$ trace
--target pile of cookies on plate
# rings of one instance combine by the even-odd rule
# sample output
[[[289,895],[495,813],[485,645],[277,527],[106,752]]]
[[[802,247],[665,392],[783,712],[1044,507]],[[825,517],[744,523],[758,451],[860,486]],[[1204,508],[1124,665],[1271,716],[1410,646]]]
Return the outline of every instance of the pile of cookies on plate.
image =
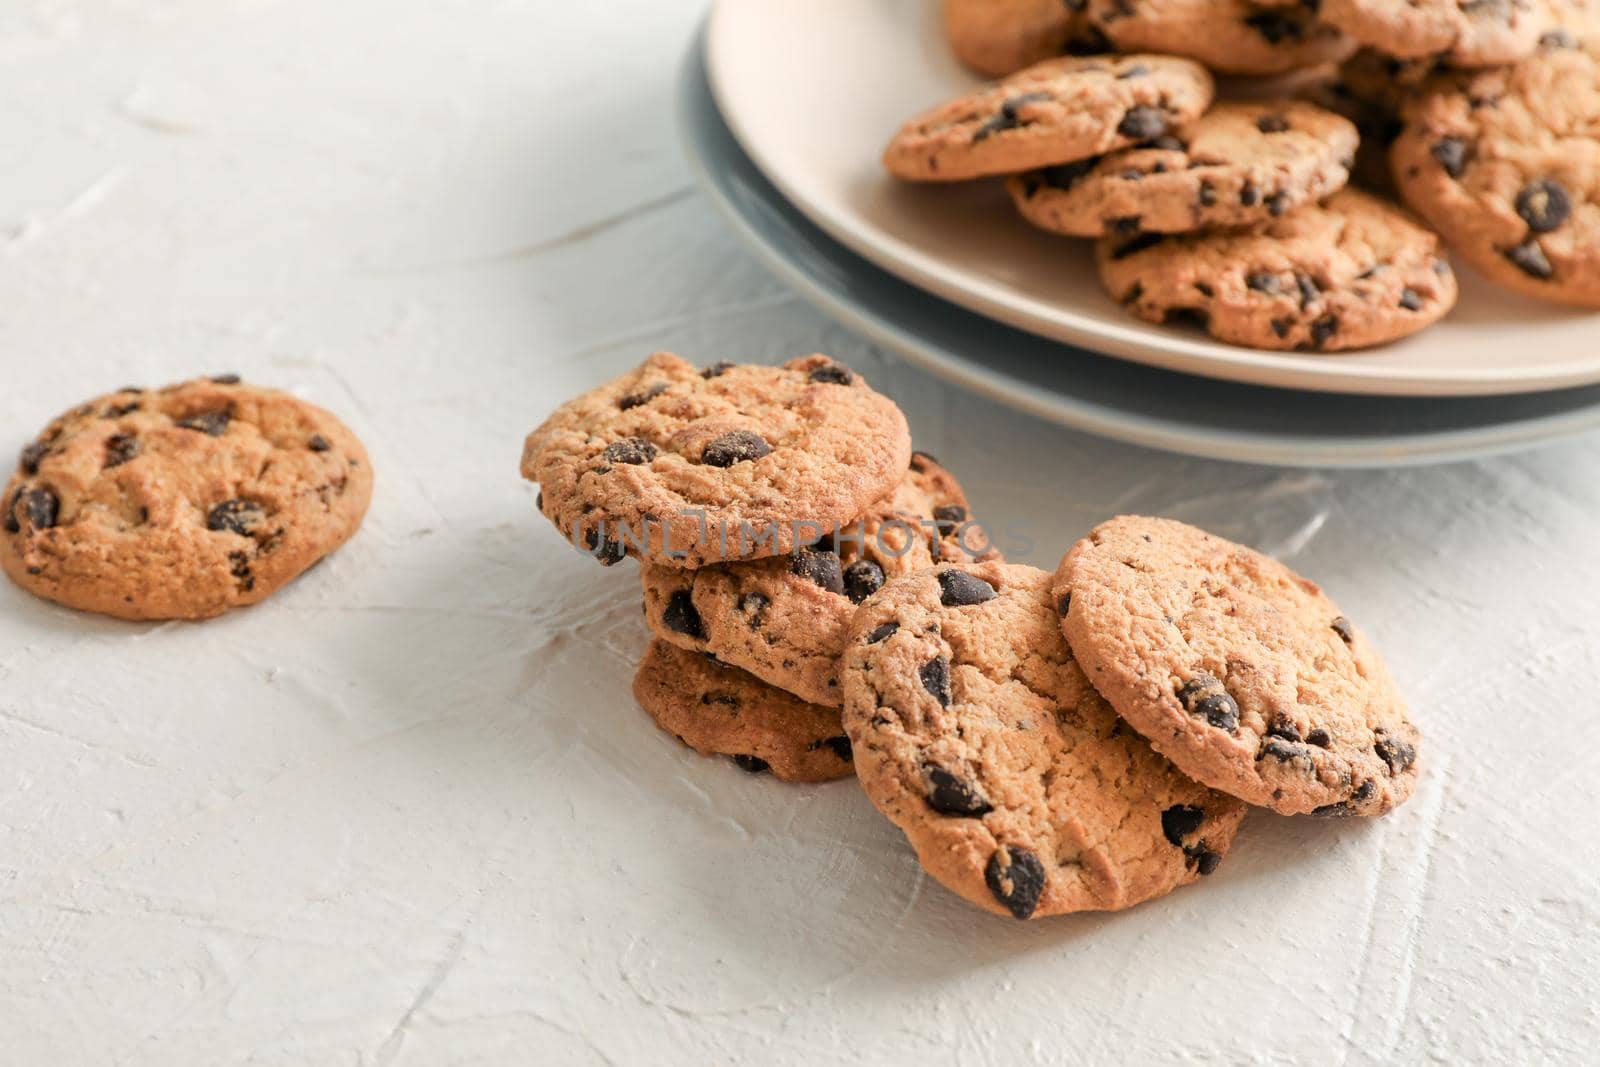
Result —
[[[910,119],[891,140],[883,163],[896,178],[923,183],[1002,178],[1021,216],[1049,233],[1094,240],[1099,274],[1108,295],[1141,319],[1199,325],[1223,341],[1264,349],[1334,352],[1366,348],[1409,336],[1442,319],[1457,302],[1457,282],[1439,239],[1486,278],[1521,293],[1563,304],[1600,308],[1600,4],[1593,0],[1324,0],[1320,3],[1220,0],[945,0],[945,29],[956,55],[973,70],[1001,79]],[[1213,73],[1233,77],[1219,92]]]
[[[855,775],[873,803],[905,833],[926,870],[979,908],[1020,919],[1130,907],[1213,873],[1229,850],[1249,804],[1288,814],[1380,816],[1405,800],[1416,784],[1418,733],[1373,646],[1318,587],[1274,560],[1176,521],[1115,517],[1072,544],[1054,572],[1001,561],[953,474],[913,446],[903,413],[852,370],[821,354],[776,367],[719,363],[702,369],[662,352],[634,370],[563,405],[526,439],[521,472],[539,485],[538,508],[574,546],[606,565],[637,557],[651,641],[634,678],[634,695],[658,726],[697,752],[730,759],[745,771],[804,783]]]

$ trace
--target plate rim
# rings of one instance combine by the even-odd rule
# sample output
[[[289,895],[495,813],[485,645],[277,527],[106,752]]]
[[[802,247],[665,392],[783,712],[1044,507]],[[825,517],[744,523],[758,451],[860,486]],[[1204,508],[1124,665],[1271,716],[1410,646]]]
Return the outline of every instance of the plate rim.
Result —
[[[737,49],[729,32],[729,12],[753,7],[728,0],[713,0],[705,28],[705,69],[722,118],[746,154],[784,198],[834,240],[884,270],[940,298],[976,313],[1051,341],[1076,345],[1100,354],[1174,372],[1263,387],[1353,395],[1425,397],[1498,396],[1550,392],[1600,383],[1600,355],[1594,356],[1587,370],[1549,371],[1508,381],[1504,372],[1471,369],[1447,372],[1362,364],[1358,353],[1317,357],[1260,351],[1210,340],[1193,340],[1176,333],[1153,338],[1136,325],[1088,321],[1080,313],[1019,295],[1001,283],[982,280],[973,283],[956,278],[946,264],[892,234],[871,226],[875,241],[851,217],[803,194],[762,149],[763,140],[746,128],[737,102],[725,83],[727,64],[717,58]]]
[[[1182,455],[1247,464],[1295,468],[1389,469],[1468,461],[1546,445],[1600,427],[1600,401],[1571,411],[1526,418],[1487,429],[1450,429],[1403,437],[1374,435],[1353,445],[1349,439],[1323,434],[1296,439],[1252,430],[1220,435],[1087,401],[1067,392],[1041,392],[1003,372],[920,341],[880,313],[828,289],[788,259],[746,217],[711,172],[710,162],[696,133],[702,102],[742,152],[735,134],[717,107],[706,60],[707,24],[702,24],[685,58],[677,92],[678,136],[688,164],[707,199],[742,243],[767,268],[825,315],[941,378],[1009,407],[1066,427],[1116,441]],[[1385,402],[1425,402],[1424,398],[1384,397]],[[1158,372],[1182,381],[1184,373],[1159,367]],[[883,270],[863,259],[866,269]],[[854,252],[841,244],[841,250],[855,258]],[[958,314],[976,314],[957,307]]]

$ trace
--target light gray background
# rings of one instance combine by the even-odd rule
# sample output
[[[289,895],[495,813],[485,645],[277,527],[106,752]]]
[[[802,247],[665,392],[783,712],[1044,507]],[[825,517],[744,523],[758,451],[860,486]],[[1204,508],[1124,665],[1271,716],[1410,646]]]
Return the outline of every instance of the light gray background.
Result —
[[[741,252],[691,185],[671,128],[676,68],[701,11],[695,0],[339,0],[17,0],[0,7],[0,449],[11,451],[55,413],[98,391],[225,370],[296,391],[341,413],[371,446],[379,481],[371,516],[352,545],[264,605],[205,625],[135,626],[68,613],[0,584],[0,1063],[867,1063],[1532,1061],[1589,1054],[1596,1029],[1600,797],[1591,761],[1600,625],[1598,440],[1480,464],[1387,474],[1291,473],[1186,460],[1094,441],[968,398],[866,346],[806,308]],[[1376,825],[1252,816],[1221,870],[1203,885],[1123,915],[1016,924],[976,912],[921,876],[910,851],[852,783],[792,788],[695,757],[655,731],[628,692],[645,639],[632,565],[604,571],[571,554],[536,514],[515,469],[521,438],[560,400],[632,365],[657,346],[699,359],[777,359],[823,349],[856,366],[906,407],[919,443],[962,475],[981,514],[1035,542],[1016,557],[1046,567],[1090,524],[1123,509],[1177,515],[1280,553],[1327,586],[1386,649],[1427,734],[1423,786],[1408,807]]]

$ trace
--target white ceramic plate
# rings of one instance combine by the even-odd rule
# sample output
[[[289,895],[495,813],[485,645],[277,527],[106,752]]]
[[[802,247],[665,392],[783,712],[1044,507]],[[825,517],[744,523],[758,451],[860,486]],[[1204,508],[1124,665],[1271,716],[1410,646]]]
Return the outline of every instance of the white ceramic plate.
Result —
[[[1019,220],[997,181],[924,188],[895,182],[878,165],[885,142],[907,117],[977,83],[951,57],[940,32],[937,0],[718,0],[710,19],[707,66],[722,113],[748,154],[783,194],[828,234],[881,267],[960,305],[1033,333],[1129,359],[1189,373],[1272,386],[1354,393],[1439,396],[1539,391],[1600,381],[1600,316],[1545,305],[1496,289],[1463,268],[1461,304],[1444,323],[1408,341],[1366,353],[1314,356],[1260,352],[1211,341],[1198,331],[1152,326],[1133,319],[1106,297],[1097,282],[1088,243],[1043,234]]]
[[[681,126],[685,148],[705,189],[738,236],[773,270],[819,308],[863,335],[958,385],[1046,419],[1113,439],[1205,457],[1291,466],[1384,467],[1443,462],[1527,448],[1600,427],[1600,386],[1518,396],[1438,399],[1341,395],[1281,390],[1210,380],[1099,356],[992,322],[936,297],[871,264],[826,235],[781,196],[740,147],[715,107],[697,46],[685,63],[681,95]]]

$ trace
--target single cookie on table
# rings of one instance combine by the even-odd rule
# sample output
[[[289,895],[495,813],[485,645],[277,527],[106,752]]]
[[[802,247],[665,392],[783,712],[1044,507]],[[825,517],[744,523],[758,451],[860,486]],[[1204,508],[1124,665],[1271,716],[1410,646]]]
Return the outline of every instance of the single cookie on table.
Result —
[[[1073,162],[1155,139],[1196,119],[1210,105],[1215,89],[1210,73],[1191,60],[1161,56],[1131,55],[1060,58],[1043,62],[935,108],[911,120],[894,137],[884,155],[884,165],[894,176],[913,181],[935,182],[963,180]]]
[[[239,383],[237,376],[228,375],[156,389],[129,388],[91,400],[57,419],[22,451],[20,466],[0,500],[0,564],[19,587],[69,607],[131,620],[204,619],[264,599],[349,539],[361,523],[371,496],[372,470],[362,443],[334,415],[285,393]]]
[[[873,803],[905,833],[925,868],[946,887],[986,910],[1020,919],[1133,906],[1212,873],[1229,849],[1246,806],[1189,780],[1125,725],[1092,688],[1061,634],[1048,573],[1029,567],[991,563],[937,568],[893,579],[861,609],[852,624],[842,664],[845,727],[852,743],[857,775]]]
[[[1088,17],[1119,50],[1161,53],[1195,58],[1219,74],[1252,75],[1276,75],[1341,60],[1356,48],[1354,43],[1337,29],[1317,19],[1315,4],[1291,0],[1088,0]]]
[[[1089,22],[1086,12],[1087,0],[944,0],[943,13],[946,36],[957,58],[969,68],[987,77],[1002,77],[1052,57],[1108,52],[1104,36]]]
[[[852,769],[851,745],[842,728],[839,709],[816,706],[764,683],[745,672],[659,640],[652,641],[638,669],[633,686],[635,697],[660,728],[703,755],[731,757],[738,766],[751,773],[768,772],[785,781],[818,782],[850,776]]]
[[[1319,587],[1270,557],[1172,520],[1124,516],[1100,525],[1068,552],[1055,576],[1053,589],[1065,636],[1092,683],[1129,724],[1189,776],[1218,790],[1285,814],[1382,815],[1409,797],[1416,783],[1419,736],[1382,660],[1366,638]]]
[[[1303,205],[1318,202],[1345,185],[1360,138],[1351,121],[1307,102],[1285,101],[1274,103],[1220,103],[1179,134],[1168,135],[1152,146],[1126,149],[1094,160],[1031,171],[1008,179],[1008,189],[1022,216],[1043,229],[1072,236],[1097,237],[1107,233],[1178,232],[1256,226],[1278,218]]]
[[[1456,304],[1457,284],[1448,262],[1441,257],[1437,237],[1400,210],[1366,194],[1346,187],[1320,206],[1306,206],[1257,232],[1105,237],[1096,246],[1100,277],[1109,294],[1139,317],[1156,322],[1194,322],[1222,341],[1263,349],[1331,352],[1357,349],[1403,338],[1439,320]]]
[[[806,700],[833,707],[842,703],[836,664],[857,605],[878,590],[888,578],[943,562],[999,559],[999,555],[972,516],[968,501],[957,480],[928,454],[916,452],[897,490],[824,543],[781,557],[688,570],[647,564],[642,569],[645,615],[656,636],[684,648],[712,654]]]
[[[1379,52],[1404,59],[1435,59],[1460,67],[1482,67],[1515,62],[1531,54],[1552,24],[1550,0],[1322,0],[1318,16],[1354,40]]]
[[[540,486],[539,508],[567,538],[608,566],[631,554],[670,566],[697,567],[724,560],[758,558],[788,553],[813,530],[827,531],[852,520],[896,487],[910,459],[910,436],[904,416],[892,400],[872,390],[861,376],[823,355],[808,356],[777,367],[719,363],[702,370],[671,353],[655,353],[637,368],[562,405],[526,439],[520,471]]]
[[[1481,72],[1438,75],[1404,109],[1404,129],[1390,151],[1393,172],[1405,202],[1441,234],[1456,253],[1491,280],[1528,296],[1581,307],[1600,308],[1600,141],[1595,135],[1600,126],[1600,43],[1564,31],[1549,38],[1538,54],[1514,66]]]

